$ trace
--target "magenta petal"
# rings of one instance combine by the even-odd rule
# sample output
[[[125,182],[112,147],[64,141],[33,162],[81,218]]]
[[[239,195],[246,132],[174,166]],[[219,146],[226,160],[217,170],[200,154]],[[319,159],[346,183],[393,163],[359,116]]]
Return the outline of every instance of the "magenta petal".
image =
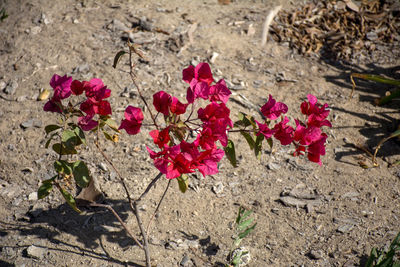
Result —
[[[92,119],[94,117],[90,115],[86,115],[88,116],[79,117],[78,120],[78,125],[83,129],[81,130],[87,131],[91,130],[97,126],[98,124],[98,122]]]
[[[190,84],[190,83],[195,76],[195,67],[191,65],[188,68],[184,69],[182,73],[183,77],[183,81],[184,81],[189,84]]]
[[[213,79],[210,67],[208,63],[201,62],[203,63],[199,63],[195,68],[195,79],[197,79],[199,81],[206,82],[208,86],[209,85],[213,82]]]

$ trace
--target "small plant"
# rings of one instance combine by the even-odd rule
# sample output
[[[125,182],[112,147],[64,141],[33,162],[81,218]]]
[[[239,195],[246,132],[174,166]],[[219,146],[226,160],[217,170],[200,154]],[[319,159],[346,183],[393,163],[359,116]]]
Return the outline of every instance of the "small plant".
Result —
[[[389,79],[379,75],[362,74],[358,73],[351,73],[350,78],[353,86],[352,88],[351,97],[353,95],[356,85],[354,81],[354,77],[371,81],[397,86],[398,88],[392,92],[388,92],[383,98],[377,99],[375,103],[380,106],[385,104],[394,99],[400,97],[400,81],[398,80]],[[381,140],[378,144],[372,156],[372,160],[374,167],[378,166],[376,159],[376,155],[383,143],[384,143],[390,139],[400,136],[400,128],[394,132],[387,137]],[[367,164],[362,166],[368,168]],[[368,150],[368,154],[372,154],[369,152]]]
[[[399,232],[389,247],[388,251],[386,252],[382,249],[372,248],[370,255],[366,264],[365,267],[400,267],[400,258],[399,254],[400,250],[400,232]]]
[[[240,205],[237,217],[235,222],[236,230],[236,237],[232,245],[231,250],[229,254],[229,264],[225,267],[232,267],[230,266],[238,267],[247,265],[250,260],[250,254],[248,250],[243,247],[239,247],[241,241],[253,231],[258,223],[253,224],[254,218],[248,217],[252,214],[252,210],[247,210]]]
[[[1,22],[7,18],[8,17],[8,13],[7,15],[5,8],[1,8],[0,13],[0,22]]]

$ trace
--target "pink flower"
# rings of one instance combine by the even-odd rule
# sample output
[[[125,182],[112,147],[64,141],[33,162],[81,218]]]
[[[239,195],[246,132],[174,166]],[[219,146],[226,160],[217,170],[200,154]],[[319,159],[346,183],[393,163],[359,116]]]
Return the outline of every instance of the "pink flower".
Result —
[[[71,88],[72,94],[76,95],[80,95],[84,92],[85,88],[84,83],[88,83],[86,82],[81,82],[77,80],[73,80],[75,81],[72,81]]]
[[[278,102],[270,95],[269,94],[269,98],[268,102],[261,107],[261,111],[263,115],[267,118],[271,120],[276,120],[281,114],[285,114],[288,110],[288,108],[284,103]]]
[[[321,135],[322,131],[317,127],[312,126],[307,128],[300,124],[299,120],[295,120],[296,122],[296,129],[293,136],[293,139],[298,142],[302,145],[307,146],[319,139]]]
[[[157,130],[150,131],[150,135],[153,139],[154,143],[160,148],[164,147],[170,140],[169,129],[169,127],[166,128],[161,131],[161,132]]]
[[[256,122],[259,128],[259,130],[256,135],[259,136],[257,135],[263,134],[266,139],[269,139],[276,131],[277,130],[270,129],[267,124],[265,124],[261,123],[256,120]]]
[[[192,80],[188,89],[187,88],[187,93],[186,98],[189,104],[193,103],[195,100],[199,98],[208,99],[209,93],[209,86],[206,82],[195,80],[197,79],[192,79]]]
[[[94,120],[93,119],[93,115],[86,115],[88,116],[79,117],[78,120],[78,125],[85,131],[89,131],[96,127],[98,124],[98,122]]]
[[[110,104],[108,101],[104,100],[97,101],[93,98],[88,98],[87,100],[80,105],[80,110],[86,113],[87,114],[92,116],[96,114],[102,115],[104,116],[109,115],[112,113]]]
[[[219,81],[214,85],[210,87],[209,92],[209,97],[210,101],[219,101],[225,103],[229,100],[229,96],[231,95],[231,91],[227,88],[225,81],[222,79]]]
[[[328,116],[331,110],[327,110],[328,106],[327,104],[322,105],[318,103],[317,98],[311,94],[307,95],[308,99],[308,102],[304,101],[300,106],[301,110],[302,113],[308,116],[307,126],[314,126],[319,128],[323,126],[333,127],[332,126],[332,124],[327,120],[326,119]]]
[[[322,165],[320,158],[321,155],[325,155],[326,151],[325,150],[325,144],[327,137],[328,136],[324,133],[322,133],[319,139],[315,141],[311,144],[308,147],[307,152],[308,152],[307,156],[310,161],[318,163],[320,165]]]
[[[192,66],[192,65],[187,68],[183,70],[183,79],[186,83],[190,84],[192,81],[194,79],[200,82],[206,82],[209,86],[213,81],[213,79],[210,67],[208,63],[199,63],[196,67]]]
[[[119,129],[125,129],[128,134],[133,135],[134,135],[140,132],[140,128],[142,124],[143,118],[143,114],[140,108],[137,108],[132,106],[128,106],[125,111],[124,113],[125,119],[123,120],[122,121],[120,126]]]
[[[180,115],[185,113],[187,108],[188,104],[184,104],[179,101],[178,98],[174,97],[172,97],[172,100],[170,104],[170,110],[173,114]]]
[[[102,80],[97,78],[93,78],[88,82],[84,82],[84,86],[86,95],[86,97],[91,98],[94,100],[99,101],[109,97],[111,94],[111,90],[107,89],[107,87],[103,84]]]
[[[157,112],[159,112],[167,116],[169,115],[169,107],[172,100],[170,95],[164,91],[159,91],[153,95],[153,104]]]
[[[201,152],[201,153],[197,160],[198,162],[198,166],[197,167],[199,171],[203,176],[204,177],[207,175],[212,175],[218,173],[218,162],[222,159],[224,155],[224,151],[221,149],[214,148],[209,150],[208,150]]]
[[[50,82],[51,87],[54,89],[54,93],[52,98],[44,105],[44,111],[55,112],[62,113],[62,105],[61,100],[67,98],[71,95],[71,89],[72,77],[67,77],[67,75],[66,75],[62,77],[56,74],[54,74]]]
[[[283,120],[275,125],[273,129],[275,130],[274,137],[279,140],[282,145],[289,145],[293,140],[293,135],[294,129],[290,126],[286,124],[289,122],[289,119],[285,116]]]

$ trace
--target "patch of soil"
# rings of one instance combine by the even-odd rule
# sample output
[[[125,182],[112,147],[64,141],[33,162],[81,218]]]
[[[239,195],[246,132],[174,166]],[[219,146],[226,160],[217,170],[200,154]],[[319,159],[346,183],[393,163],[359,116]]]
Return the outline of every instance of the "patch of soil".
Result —
[[[260,161],[256,160],[240,136],[233,136],[239,156],[238,168],[233,168],[225,158],[221,161],[219,174],[204,179],[199,175],[191,177],[189,189],[185,194],[179,192],[177,182],[172,180],[172,186],[152,224],[150,246],[153,264],[157,266],[224,266],[232,243],[233,224],[239,205],[253,209],[258,227],[242,242],[251,252],[250,266],[351,266],[363,265],[373,246],[382,247],[391,241],[400,229],[400,168],[388,166],[399,160],[399,140],[391,140],[384,144],[379,154],[379,167],[367,169],[360,168],[359,161],[370,162],[364,153],[351,144],[361,144],[370,149],[397,128],[399,101],[394,101],[383,107],[373,106],[373,100],[392,88],[358,80],[355,96],[350,100],[351,84],[348,74],[355,72],[380,74],[399,79],[398,57],[389,65],[350,65],[321,58],[306,58],[269,38],[266,47],[260,47],[260,38],[265,17],[274,6],[282,3],[284,11],[294,7],[287,1],[236,1],[222,6],[215,0],[193,1],[73,1],[14,0],[0,2],[9,16],[0,23],[0,200],[0,266],[144,266],[144,254],[128,237],[118,222],[106,209],[87,209],[80,215],[64,204],[61,196],[55,192],[45,199],[37,201],[35,193],[42,181],[55,175],[52,164],[57,155],[45,147],[44,126],[56,120],[53,114],[43,112],[44,101],[37,101],[40,89],[50,89],[49,82],[54,73],[71,75],[76,79],[101,78],[112,91],[110,99],[115,120],[121,121],[126,105],[143,107],[127,73],[120,70],[128,67],[124,58],[117,69],[112,68],[114,55],[126,46],[127,38],[140,45],[146,59],[135,64],[138,82],[145,91],[145,97],[151,99],[153,93],[162,90],[183,99],[186,93],[186,86],[181,79],[182,68],[204,61],[210,62],[215,79],[225,78],[234,94],[228,105],[234,115],[239,111],[258,116],[258,109],[268,98],[269,94],[288,105],[291,119],[301,116],[299,106],[309,92],[331,107],[330,119],[334,126],[328,132],[327,152],[321,167],[302,158],[293,158],[291,149],[275,145],[273,152],[265,145]],[[129,190],[137,197],[157,174],[144,145],[150,143],[149,128],[143,128],[141,135],[131,136],[123,134],[117,144],[104,143],[104,151],[126,178]],[[130,211],[123,189],[111,167],[104,168],[105,161],[96,150],[83,150],[82,156],[106,197],[134,233],[140,232]],[[168,182],[162,178],[140,205],[146,226]],[[316,202],[303,204],[304,192],[312,193]]]

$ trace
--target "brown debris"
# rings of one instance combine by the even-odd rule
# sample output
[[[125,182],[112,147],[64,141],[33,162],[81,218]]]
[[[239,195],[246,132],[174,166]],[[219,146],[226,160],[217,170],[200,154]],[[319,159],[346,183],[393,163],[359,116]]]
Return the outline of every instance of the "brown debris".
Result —
[[[270,30],[275,41],[282,42],[289,42],[290,47],[298,51],[304,55],[311,55],[317,53],[337,59],[343,59],[347,60],[359,58],[361,54],[365,57],[378,51],[382,54],[386,52],[399,53],[400,49],[399,45],[400,37],[400,12],[396,5],[396,1],[392,0],[355,1],[355,0],[331,1],[314,1],[306,4],[293,11],[281,11],[276,18],[276,23],[272,24]],[[393,51],[393,47],[397,47],[397,50]]]

